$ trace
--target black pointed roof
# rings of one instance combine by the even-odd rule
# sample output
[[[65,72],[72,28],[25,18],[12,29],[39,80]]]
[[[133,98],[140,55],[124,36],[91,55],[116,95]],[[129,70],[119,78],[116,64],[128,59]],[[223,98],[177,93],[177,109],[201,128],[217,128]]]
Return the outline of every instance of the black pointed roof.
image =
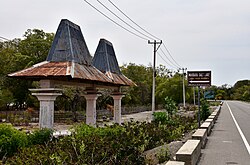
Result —
[[[99,43],[94,56],[92,63],[96,68],[103,72],[109,72],[118,74],[122,74],[121,73],[116,57],[112,43],[104,39],[100,39]]]
[[[53,41],[51,48],[47,57],[47,61],[58,62],[64,62],[68,61],[75,62],[81,64],[91,65],[91,61],[92,59],[88,49],[85,41],[83,35],[79,26],[66,19],[62,19],[60,23]]]
[[[71,82],[82,83],[86,85],[92,84],[103,86],[128,86],[135,85],[132,81],[122,74],[121,74],[112,44],[109,42],[103,39],[100,40],[95,56],[94,63],[97,67],[92,65],[92,57],[91,57],[79,26],[63,18],[60,23],[53,41],[52,46],[48,55],[47,60],[40,63],[36,64],[31,67],[7,75],[10,77],[25,78],[35,80],[49,79],[64,82]]]

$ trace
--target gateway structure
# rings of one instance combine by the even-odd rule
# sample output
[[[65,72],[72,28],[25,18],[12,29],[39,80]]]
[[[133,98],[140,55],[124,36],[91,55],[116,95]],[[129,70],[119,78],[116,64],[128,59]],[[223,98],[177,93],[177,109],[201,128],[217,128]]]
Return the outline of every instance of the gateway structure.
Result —
[[[9,74],[8,77],[23,78],[29,80],[40,81],[40,89],[29,89],[32,91],[32,95],[36,96],[40,102],[39,124],[40,128],[53,128],[54,120],[54,102],[57,96],[61,95],[61,89],[56,88],[56,85],[61,84],[65,85],[80,86],[85,88],[85,92],[84,96],[87,102],[86,107],[86,123],[90,125],[96,125],[96,100],[100,94],[97,89],[104,88],[108,88],[113,90],[112,96],[114,100],[114,119],[116,123],[121,123],[121,99],[123,96],[120,89],[123,86],[130,86],[135,85],[133,82],[121,73],[112,44],[104,39],[101,39],[95,54],[93,61],[88,49],[82,33],[80,27],[66,19],[62,19],[59,25],[46,61],[36,64],[29,68]]]

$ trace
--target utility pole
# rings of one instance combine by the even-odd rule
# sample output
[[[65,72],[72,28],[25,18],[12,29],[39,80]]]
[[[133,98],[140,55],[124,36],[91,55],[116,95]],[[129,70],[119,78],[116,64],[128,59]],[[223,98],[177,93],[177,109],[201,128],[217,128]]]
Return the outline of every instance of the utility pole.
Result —
[[[152,93],[152,111],[154,114],[155,110],[155,81],[156,73],[155,69],[156,57],[156,53],[162,43],[162,39],[160,42],[158,42],[155,40],[152,42],[148,40],[148,44],[152,44],[154,45],[153,58],[153,78]],[[155,46],[158,44],[158,47]]]
[[[196,105],[195,98],[195,87],[193,87],[193,95],[194,103],[194,107]]]
[[[185,98],[185,75],[187,68],[180,68],[183,72],[183,105],[185,109],[186,106],[185,101],[186,103]]]

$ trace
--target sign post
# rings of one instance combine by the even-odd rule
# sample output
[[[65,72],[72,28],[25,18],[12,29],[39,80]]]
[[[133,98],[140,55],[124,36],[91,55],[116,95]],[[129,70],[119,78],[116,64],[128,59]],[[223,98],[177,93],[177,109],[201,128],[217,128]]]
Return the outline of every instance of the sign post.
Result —
[[[211,86],[211,71],[188,71],[187,73],[188,81],[188,85],[191,86],[198,86],[198,125],[200,128],[200,87],[203,86]]]
[[[201,124],[200,123],[200,86],[198,86],[198,126],[199,128]]]

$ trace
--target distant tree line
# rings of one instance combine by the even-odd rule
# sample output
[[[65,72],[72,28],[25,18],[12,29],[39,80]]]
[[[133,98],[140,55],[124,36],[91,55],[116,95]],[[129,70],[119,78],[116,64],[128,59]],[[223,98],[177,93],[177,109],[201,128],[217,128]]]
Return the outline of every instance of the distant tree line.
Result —
[[[215,92],[215,97],[216,99],[229,100],[239,100],[246,101],[250,102],[250,80],[239,80],[233,85],[235,86],[230,86],[226,84],[223,85],[218,87],[214,86],[213,86],[209,88]]]
[[[36,29],[28,29],[24,34],[23,39],[16,39],[9,41],[0,42],[0,110],[8,110],[10,106],[16,109],[25,109],[24,105],[32,107],[38,107],[38,102],[36,98],[31,95],[28,89],[37,87],[39,83],[30,81],[18,79],[15,79],[7,77],[8,74],[31,66],[42,61],[46,60],[49,51],[54,37],[54,33],[47,33],[42,30]],[[132,106],[151,105],[152,93],[152,66],[137,65],[133,63],[125,64],[121,67],[122,73],[135,82],[137,86],[126,88],[126,95],[122,100],[123,106]],[[160,105],[164,104],[165,98],[168,97],[172,99],[175,103],[179,104],[183,102],[182,90],[182,81],[183,75],[177,72],[173,72],[164,66],[162,64],[156,68],[156,105]],[[250,101],[250,80],[238,81],[232,88],[226,84],[219,87],[213,86],[204,90],[213,90],[215,93],[215,99],[232,99]],[[57,110],[77,110],[84,109],[86,105],[85,99],[80,96],[82,91],[82,88],[72,87],[63,87],[63,95],[57,98],[55,106]],[[97,108],[103,108],[108,104],[112,104],[113,99],[109,96],[110,90],[102,90],[103,95],[97,99]],[[191,104],[193,101],[194,95],[192,87],[188,87],[186,79],[185,81],[186,95],[186,102]]]

